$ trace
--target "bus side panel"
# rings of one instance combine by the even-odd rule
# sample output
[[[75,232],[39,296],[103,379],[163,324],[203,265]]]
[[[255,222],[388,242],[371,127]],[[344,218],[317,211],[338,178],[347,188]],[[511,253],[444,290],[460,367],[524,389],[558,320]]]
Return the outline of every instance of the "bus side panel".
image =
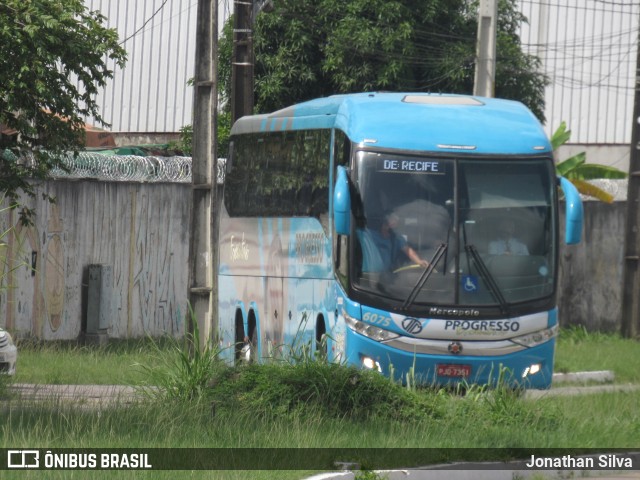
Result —
[[[315,337],[316,321],[321,314],[326,323],[326,304],[325,300],[333,278],[331,267],[331,243],[318,219],[305,217],[291,219],[288,233],[289,254],[288,269],[285,282],[287,313],[285,332],[285,344],[292,348],[295,355],[310,354],[309,347],[315,348]]]
[[[220,257],[219,272],[219,335],[226,359],[233,361],[233,346],[236,338],[235,327],[236,312],[240,309],[243,313],[244,325],[252,311],[259,323],[260,341],[258,349],[263,357],[270,357],[303,345],[314,344],[316,321],[321,314],[329,331],[328,312],[335,311],[335,296],[331,266],[331,243],[317,218],[230,218],[223,207],[221,217],[219,247]]]
[[[244,324],[247,321],[246,308],[237,300],[239,296],[234,282],[229,277],[220,275],[219,279],[218,300],[218,336],[219,346],[221,350],[220,356],[226,362],[230,364],[234,363],[235,326],[236,312],[240,311],[242,318]]]
[[[231,363],[234,358],[234,345],[236,341],[236,311],[241,310],[243,315],[244,335],[249,335],[248,320],[253,308],[253,315],[261,325],[255,325],[263,338],[271,338],[278,329],[272,318],[273,313],[279,309],[282,302],[282,272],[286,271],[287,257],[284,253],[283,243],[278,232],[282,227],[274,226],[273,221],[267,222],[254,218],[230,218],[222,205],[221,212],[219,245],[218,288],[218,306],[219,322],[218,331],[224,358]],[[261,342],[259,349],[264,356],[268,350],[268,343]]]

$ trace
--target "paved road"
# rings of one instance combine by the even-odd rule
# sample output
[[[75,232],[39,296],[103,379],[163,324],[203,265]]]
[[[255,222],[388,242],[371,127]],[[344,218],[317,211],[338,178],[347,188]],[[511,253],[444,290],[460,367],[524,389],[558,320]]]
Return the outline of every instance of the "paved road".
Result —
[[[640,385],[630,384],[619,384],[615,385],[604,385],[582,386],[575,386],[557,387],[547,390],[529,390],[525,392],[525,398],[535,399],[554,396],[571,395],[577,395],[610,392],[620,392],[624,391],[631,392],[640,390]]]
[[[71,400],[90,405],[107,405],[116,403],[123,404],[129,404],[134,403],[142,399],[142,393],[136,388],[131,386],[115,385],[45,385],[23,384],[13,384],[9,387],[10,391],[22,400]]]
[[[387,480],[506,480],[535,478],[537,480],[541,479],[558,480],[588,478],[600,480],[640,480],[640,471],[626,472],[584,471],[565,471],[559,472],[511,470],[476,470],[472,469],[458,470],[447,469],[441,470],[406,470],[384,471],[378,472],[381,478]],[[304,480],[353,480],[356,476],[351,472],[332,472],[308,477]]]
[[[136,387],[117,385],[44,385],[22,384],[11,384],[10,389],[22,399],[63,399],[82,401],[93,403],[113,403],[117,401],[127,403],[135,402],[142,398],[141,392]],[[562,395],[573,395],[620,391],[640,391],[640,385],[595,385],[593,386],[578,386],[556,387],[549,390],[530,390],[525,393],[525,398],[534,399]]]

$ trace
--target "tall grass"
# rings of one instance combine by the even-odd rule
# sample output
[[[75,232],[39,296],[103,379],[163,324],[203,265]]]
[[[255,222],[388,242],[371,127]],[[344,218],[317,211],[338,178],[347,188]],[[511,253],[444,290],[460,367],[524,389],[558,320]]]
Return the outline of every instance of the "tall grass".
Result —
[[[209,394],[211,399],[218,407],[233,410],[245,410],[259,417],[289,416],[301,412],[314,412],[327,417],[360,420],[375,418],[383,418],[400,420],[425,416],[441,416],[437,395],[422,395],[408,390],[392,382],[375,372],[323,362],[306,362],[296,365],[285,363],[253,364],[229,368],[213,380]]]
[[[146,394],[157,399],[198,400],[204,396],[211,380],[216,377],[216,372],[223,370],[224,366],[219,357],[219,351],[212,341],[201,342],[198,325],[191,308],[189,308],[189,319],[194,332],[188,332],[182,340],[169,339],[169,348],[164,348],[151,339],[150,343],[156,352],[151,363],[137,364],[146,375],[151,387],[142,389]]]
[[[113,448],[123,447],[206,448],[260,447],[282,448],[315,447],[354,448],[483,448],[496,454],[500,448],[568,448],[572,447],[637,448],[640,420],[640,401],[637,396],[624,393],[541,399],[534,402],[520,398],[505,398],[497,402],[491,391],[478,396],[456,396],[442,393],[438,398],[438,416],[427,412],[411,417],[370,413],[365,416],[332,416],[313,406],[306,408],[302,405],[295,409],[282,412],[278,411],[265,415],[247,408],[253,403],[242,398],[236,399],[235,408],[212,408],[207,402],[146,402],[141,404],[95,410],[84,404],[51,400],[36,404],[27,404],[17,399],[3,401],[0,411],[0,436],[2,445],[9,448],[34,446],[49,447],[90,447]]]
[[[143,391],[156,399],[185,401],[204,400],[210,403],[212,411],[248,412],[254,418],[269,418],[311,413],[336,418],[363,419],[378,417],[398,419],[426,415],[438,415],[437,397],[419,395],[391,382],[377,373],[328,362],[325,356],[319,355],[310,342],[295,342],[283,357],[273,358],[265,364],[241,363],[233,368],[218,360],[218,348],[209,341],[201,343],[197,323],[190,311],[190,320],[193,325],[193,333],[186,335],[183,341],[175,340],[169,349],[156,348],[156,355],[151,364],[140,364],[153,386]]]
[[[26,404],[17,399],[5,399],[0,410],[0,438],[3,446],[11,448],[37,445],[44,447],[146,448],[157,447],[193,449],[200,448],[268,447],[275,448],[430,448],[445,449],[439,461],[465,460],[459,449],[476,449],[490,460],[513,448],[636,448],[640,432],[640,395],[627,393],[610,393],[576,397],[551,397],[530,401],[498,382],[497,388],[471,386],[455,391],[403,387],[372,371],[363,371],[329,363],[322,359],[301,358],[298,364],[274,360],[264,365],[248,364],[233,367],[217,362],[215,348],[208,343],[198,350],[199,333],[195,330],[185,341],[170,339],[143,347],[148,363],[142,370],[160,392],[154,400],[132,405],[94,409],[80,403],[67,403],[57,400],[35,404]],[[195,478],[302,478],[302,472],[196,472],[188,475]],[[599,343],[588,336],[579,339],[561,338],[559,348],[588,348],[592,357]],[[634,345],[613,337],[613,343],[635,349]],[[73,350],[75,355],[87,355],[86,350]],[[164,472],[153,472],[153,478],[164,477]]]

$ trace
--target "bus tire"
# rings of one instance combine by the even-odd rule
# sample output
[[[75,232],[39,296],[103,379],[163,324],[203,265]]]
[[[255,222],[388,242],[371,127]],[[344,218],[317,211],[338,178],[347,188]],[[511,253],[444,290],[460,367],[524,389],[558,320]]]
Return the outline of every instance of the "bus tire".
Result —
[[[328,352],[327,345],[326,325],[323,316],[319,315],[316,321],[316,356],[320,359],[326,360]]]
[[[237,311],[236,309],[235,320],[234,355],[235,363],[237,364],[241,361],[243,353],[245,333],[244,332],[244,325],[242,312],[239,308]]]
[[[258,332],[256,318],[253,310],[249,312],[248,323],[248,335],[244,338],[243,355],[243,359],[248,363],[253,363],[257,361],[258,357]]]

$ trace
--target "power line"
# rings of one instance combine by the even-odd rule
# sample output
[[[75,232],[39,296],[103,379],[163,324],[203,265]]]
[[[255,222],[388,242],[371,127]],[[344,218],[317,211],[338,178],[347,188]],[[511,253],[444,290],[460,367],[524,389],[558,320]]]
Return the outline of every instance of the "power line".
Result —
[[[119,43],[121,45],[125,43],[129,40],[134,37],[145,28],[148,23],[162,10],[168,1],[169,0],[164,0],[162,4],[160,6],[138,29],[129,36]]]
[[[609,9],[605,9],[605,5],[613,6],[617,6],[621,8],[630,8],[633,10],[628,14],[634,15],[633,9],[637,8],[638,6],[637,2],[625,3],[594,0],[597,3],[602,4],[600,8],[596,6],[578,5],[568,5],[560,1],[556,2],[541,0],[521,0],[521,4],[526,4],[540,6],[558,7],[560,8],[585,11],[597,12],[599,13],[616,11]],[[622,10],[618,10],[617,13],[623,13]]]

